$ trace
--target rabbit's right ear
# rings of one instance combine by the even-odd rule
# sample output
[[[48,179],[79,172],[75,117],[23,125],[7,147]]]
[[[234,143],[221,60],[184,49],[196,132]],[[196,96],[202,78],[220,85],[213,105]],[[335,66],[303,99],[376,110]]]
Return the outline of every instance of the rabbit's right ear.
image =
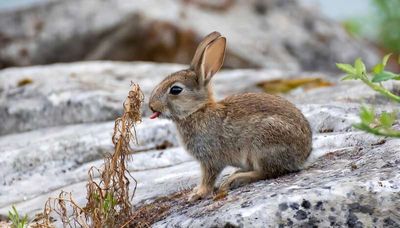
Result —
[[[212,32],[204,38],[202,42],[200,43],[198,47],[191,63],[191,67],[196,73],[198,77],[198,81],[201,86],[207,85],[213,75],[222,67],[225,55],[226,41],[225,37],[222,37],[219,32]]]
[[[204,86],[206,86],[209,82],[214,74],[218,72],[221,67],[222,67],[224,60],[226,45],[226,41],[225,37],[219,37],[207,46],[203,53],[202,58],[200,62],[200,71],[197,72],[198,78],[199,83]]]
[[[207,46],[215,40],[220,37],[221,37],[221,33],[215,31],[206,36],[198,46],[194,56],[191,63],[191,69],[192,69],[197,72],[201,71],[200,70],[200,62],[202,58],[204,52]]]

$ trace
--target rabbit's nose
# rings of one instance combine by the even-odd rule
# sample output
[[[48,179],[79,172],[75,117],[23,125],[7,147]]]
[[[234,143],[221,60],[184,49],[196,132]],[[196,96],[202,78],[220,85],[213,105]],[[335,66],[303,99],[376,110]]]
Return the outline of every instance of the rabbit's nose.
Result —
[[[156,111],[154,109],[151,103],[149,106],[149,107],[153,113],[154,112]]]
[[[152,102],[151,98],[149,101],[149,108],[152,109],[150,110],[154,112],[154,102]]]
[[[159,111],[160,105],[158,103],[160,102],[152,101],[149,103],[149,109],[150,107],[151,111],[155,112]]]

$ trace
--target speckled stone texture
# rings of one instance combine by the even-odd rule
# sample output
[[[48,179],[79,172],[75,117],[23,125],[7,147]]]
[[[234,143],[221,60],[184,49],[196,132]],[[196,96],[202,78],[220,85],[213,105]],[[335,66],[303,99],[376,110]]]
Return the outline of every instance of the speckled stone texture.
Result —
[[[230,191],[227,197],[216,201],[210,198],[194,203],[177,203],[172,205],[166,217],[155,223],[154,227],[318,227],[400,227],[400,140],[374,136],[356,130],[350,126],[357,121],[360,102],[377,103],[375,107],[377,111],[392,109],[396,107],[360,83],[354,82],[339,82],[339,76],[325,73],[272,70],[226,70],[215,75],[214,86],[218,99],[234,93],[262,91],[255,85],[265,80],[281,78],[320,77],[335,84],[334,86],[309,90],[297,89],[285,95],[301,109],[310,122],[313,132],[313,151],[303,171],[275,179],[262,181]],[[78,203],[85,204],[87,171],[92,165],[99,166],[105,153],[112,151],[111,136],[113,128],[113,119],[122,111],[122,103],[129,89],[130,81],[139,83],[147,97],[156,83],[165,76],[186,66],[148,63],[88,62],[19,68],[12,68],[0,71],[0,168],[0,214],[5,215],[14,203],[21,213],[27,213],[31,216],[42,209],[47,197],[58,195],[61,189],[72,192]],[[148,120],[149,111],[144,103],[144,121],[136,127],[139,145],[132,145],[137,153],[133,154],[129,168],[138,182],[137,190],[132,202],[137,206],[152,202],[159,197],[190,189],[199,181],[200,170],[198,164],[179,145],[175,127],[169,120]],[[218,183],[235,169],[227,168],[219,178]],[[398,91],[399,85],[389,83],[385,85],[394,91]],[[30,79],[31,83],[17,86],[24,79]],[[400,128],[397,121],[394,128]]]

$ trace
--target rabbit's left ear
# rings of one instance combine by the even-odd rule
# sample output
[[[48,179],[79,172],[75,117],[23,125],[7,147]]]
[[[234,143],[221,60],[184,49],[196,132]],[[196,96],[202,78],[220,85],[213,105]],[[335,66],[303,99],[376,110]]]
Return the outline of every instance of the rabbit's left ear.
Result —
[[[199,81],[203,86],[207,85],[210,80],[215,73],[219,71],[223,64],[224,60],[226,45],[226,41],[225,37],[219,37],[208,45],[207,46],[204,51],[200,62],[200,68],[197,70],[201,71],[196,73],[198,73]]]

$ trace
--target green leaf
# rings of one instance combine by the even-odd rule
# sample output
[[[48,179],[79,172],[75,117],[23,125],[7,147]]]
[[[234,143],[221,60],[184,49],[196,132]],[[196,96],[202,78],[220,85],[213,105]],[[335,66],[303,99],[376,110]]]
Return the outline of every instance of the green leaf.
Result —
[[[373,68],[373,72],[374,74],[378,74],[382,72],[383,72],[384,68],[384,65],[381,63],[376,64]]]
[[[337,68],[338,68],[346,73],[351,74],[356,74],[356,69],[351,65],[350,64],[336,63]]]
[[[15,217],[13,213],[10,211],[8,213],[8,217],[10,221],[14,222],[15,221]]]
[[[19,215],[17,210],[13,204],[12,206],[12,210],[8,212],[8,215],[9,219],[12,223],[11,227],[20,228],[25,228],[28,223],[28,216],[26,215],[22,217]]]
[[[369,127],[369,126],[363,123],[357,123],[352,125],[353,127],[358,129],[360,130],[367,131],[368,133]]]
[[[371,124],[374,120],[375,118],[375,114],[373,110],[374,109],[369,109],[365,106],[362,106],[361,109],[360,113],[360,117],[362,121],[362,123],[366,124],[367,125]]]
[[[361,59],[362,58],[357,58],[355,61],[354,65],[356,70],[357,75],[361,75],[366,72],[366,68],[365,65]]]
[[[362,24],[360,20],[354,19],[347,19],[342,23],[346,31],[352,36],[357,37],[361,35],[362,27],[363,24]]]
[[[16,217],[19,217],[18,211],[16,209],[15,205],[12,205],[12,208],[14,213]]]
[[[390,128],[393,124],[395,120],[395,115],[393,113],[383,112],[380,116],[379,120],[381,124],[384,128]]]
[[[389,59],[392,54],[393,53],[388,53],[390,54],[385,55],[382,61],[382,64],[384,68],[386,66]]]
[[[385,81],[399,77],[400,76],[391,72],[385,71],[382,72],[374,75],[374,76],[372,80],[372,82],[380,82]]]
[[[341,77],[341,81],[350,80],[358,79],[359,78],[355,75],[351,74],[348,74],[342,78]]]
[[[113,197],[112,193],[107,193],[105,199],[104,198],[104,203],[103,208],[105,213],[107,213],[107,214],[111,212],[111,211],[115,206],[117,204],[117,200]]]

